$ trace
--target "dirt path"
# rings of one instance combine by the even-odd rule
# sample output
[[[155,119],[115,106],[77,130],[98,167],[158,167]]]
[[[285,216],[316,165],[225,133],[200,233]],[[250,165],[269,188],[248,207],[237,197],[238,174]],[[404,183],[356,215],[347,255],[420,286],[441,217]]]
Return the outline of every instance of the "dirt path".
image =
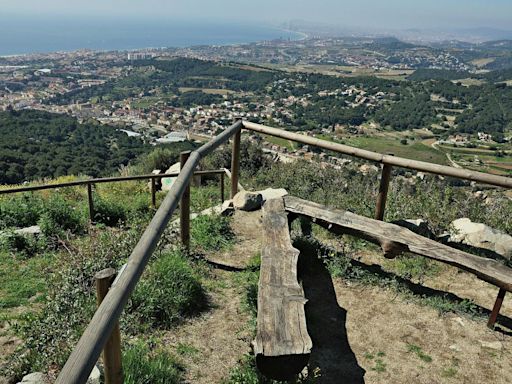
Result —
[[[245,268],[260,248],[260,237],[261,229],[260,224],[261,212],[240,214],[238,211],[234,216],[232,226],[237,237],[237,243],[230,249],[208,257],[210,262],[226,269],[216,268],[212,270],[213,276],[207,281],[211,309],[198,318],[192,319],[169,332],[164,335],[163,342],[171,352],[180,356],[187,368],[184,383],[203,384],[219,383],[228,378],[231,370],[245,354],[251,353],[252,331],[249,325],[250,315],[242,309],[243,294],[235,281],[236,269]]]
[[[440,383],[483,383],[504,384],[512,382],[512,367],[510,363],[512,344],[512,335],[488,330],[484,318],[471,319],[467,316],[453,314],[441,315],[433,308],[409,302],[395,291],[332,278],[322,263],[307,250],[302,249],[299,270],[308,302],[306,306],[308,329],[314,344],[308,370],[311,375],[317,376],[315,383],[371,384]],[[187,366],[186,383],[220,383],[228,377],[230,371],[244,354],[249,353],[252,334],[248,325],[249,315],[241,309],[242,294],[232,282],[236,272],[217,269],[213,272],[217,283],[210,290],[212,309],[199,318],[189,321],[163,338],[173,353],[179,352]],[[494,287],[452,267],[446,267],[435,277],[429,278],[421,284],[411,282],[423,289],[426,295],[445,292],[462,299],[471,299],[482,308],[491,309],[497,291]],[[234,220],[238,243],[232,250],[212,256],[212,261],[239,268],[244,266],[260,248],[260,212],[249,214],[236,213]],[[358,257],[360,262],[376,268],[386,263],[380,255],[363,250]],[[507,295],[502,312],[506,318],[512,318],[512,299]]]

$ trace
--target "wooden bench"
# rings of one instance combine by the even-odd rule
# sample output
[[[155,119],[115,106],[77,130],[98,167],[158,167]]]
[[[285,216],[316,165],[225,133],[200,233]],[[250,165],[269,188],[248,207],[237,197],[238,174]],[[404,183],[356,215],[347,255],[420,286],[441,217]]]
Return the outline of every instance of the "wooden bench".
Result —
[[[401,226],[372,219],[349,212],[341,210],[329,208],[325,206],[291,196],[284,197],[286,211],[311,218],[317,224],[337,234],[349,234],[369,241],[381,246],[385,256],[391,258],[403,252],[408,252],[452,265],[475,275],[479,278],[500,288],[500,292],[489,321],[489,326],[493,326],[501,306],[505,291],[512,292],[512,269],[497,261],[473,255],[450,247],[417,234]]]
[[[263,206],[263,232],[260,275],[258,293],[257,333],[254,342],[254,349],[258,369],[267,377],[277,380],[288,380],[302,371],[308,362],[312,346],[312,342],[307,330],[304,306],[306,302],[303,289],[297,278],[297,267],[299,251],[292,246],[288,227],[287,216],[282,198],[268,200]]]

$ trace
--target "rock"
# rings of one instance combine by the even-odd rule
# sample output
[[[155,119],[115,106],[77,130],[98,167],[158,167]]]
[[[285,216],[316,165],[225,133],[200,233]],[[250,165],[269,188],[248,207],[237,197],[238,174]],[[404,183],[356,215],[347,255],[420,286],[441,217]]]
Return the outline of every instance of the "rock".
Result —
[[[244,191],[240,191],[234,196],[233,201],[233,205],[235,209],[246,211],[252,211],[260,209],[263,203],[263,199],[261,194],[257,192]]]
[[[433,239],[434,235],[429,226],[427,221],[423,219],[419,219],[415,220],[411,219],[404,220],[398,220],[391,222],[394,224],[407,228],[413,232],[425,237]]]
[[[34,384],[45,384],[47,383],[46,376],[42,373],[38,372],[34,372],[36,373],[31,373],[23,377],[22,381],[17,384],[29,384],[27,383]]]
[[[364,164],[359,167],[359,171],[363,174],[366,175],[371,173],[375,173],[379,171],[379,169],[377,166],[370,164]]]
[[[41,234],[41,228],[37,225],[33,226],[20,229],[16,229],[14,232],[19,235],[36,236]]]
[[[230,216],[233,212],[234,211],[233,204],[233,200],[227,200],[222,203],[220,213],[223,216]]]
[[[501,342],[499,341],[488,342],[486,341],[480,341],[482,347],[495,350],[500,351],[503,349],[503,346]]]
[[[101,373],[97,366],[94,366],[93,370],[91,372],[87,381],[87,384],[100,384]]]
[[[450,344],[449,349],[453,350],[457,352],[461,352],[463,350],[460,347],[455,344],[452,345],[451,346]]]
[[[461,243],[467,245],[492,251],[502,256],[507,259],[510,259],[512,255],[512,237],[506,234],[481,223],[474,223],[468,218],[463,218],[452,221],[449,231],[450,235],[448,241],[456,243]]]
[[[261,194],[262,196],[263,202],[270,199],[283,197],[289,194],[288,193],[284,188],[273,189],[275,188],[267,188],[267,189],[260,191],[256,192]]]

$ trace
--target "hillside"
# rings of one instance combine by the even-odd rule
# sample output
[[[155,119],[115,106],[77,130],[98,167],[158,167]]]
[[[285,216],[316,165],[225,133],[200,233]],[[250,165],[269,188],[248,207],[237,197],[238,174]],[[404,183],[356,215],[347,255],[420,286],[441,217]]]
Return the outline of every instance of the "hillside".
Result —
[[[511,375],[507,364],[511,342],[507,330],[512,314],[508,297],[503,307],[499,327],[504,333],[487,331],[485,323],[496,289],[470,275],[445,264],[406,254],[395,260],[384,260],[376,246],[349,236],[336,236],[313,224],[311,235],[298,220],[292,230],[294,245],[302,251],[300,273],[307,299],[308,329],[316,347],[306,376],[296,382],[336,383],[341,374],[355,382],[384,383],[433,382],[460,382],[474,377],[498,383]],[[41,371],[55,377],[96,308],[92,276],[105,267],[121,268],[154,213],[146,181],[111,184],[98,184],[94,191],[95,225],[88,223],[86,189],[77,187],[19,195],[5,195],[0,198],[0,269],[0,319],[3,323],[1,343],[7,354],[2,357],[6,376],[19,379],[28,372]],[[192,221],[190,253],[182,252],[174,226],[167,229],[121,319],[126,383],[139,383],[141,373],[151,375],[153,382],[176,383],[186,381],[202,383],[270,383],[257,375],[249,346],[254,336],[261,227],[261,212],[235,212],[233,217],[202,216]],[[291,195],[372,217],[378,185],[378,171],[356,160],[337,170],[314,162],[275,163],[258,147],[244,140],[241,147],[241,183],[247,188],[285,187]],[[511,230],[512,202],[497,190],[485,190],[486,198],[477,197],[469,184],[429,176],[421,178],[405,173],[393,174],[385,220],[424,218],[435,235],[441,235],[455,218],[468,217],[510,234]],[[197,212],[220,203],[218,179],[204,178],[201,186],[192,186],[191,211]],[[229,167],[231,149],[227,146],[206,158],[203,168]],[[34,238],[13,232],[17,227],[39,225],[43,233]],[[157,207],[166,193],[157,192]]]
[[[0,143],[0,184],[13,184],[25,181],[47,178],[54,178],[66,175],[78,175],[82,174],[94,177],[109,175],[116,172],[120,167],[127,164],[138,156],[148,151],[149,146],[145,145],[140,139],[131,137],[113,127],[101,125],[95,122],[79,123],[75,119],[65,115],[52,114],[46,112],[25,110],[25,111],[0,112],[0,135],[2,139]]]

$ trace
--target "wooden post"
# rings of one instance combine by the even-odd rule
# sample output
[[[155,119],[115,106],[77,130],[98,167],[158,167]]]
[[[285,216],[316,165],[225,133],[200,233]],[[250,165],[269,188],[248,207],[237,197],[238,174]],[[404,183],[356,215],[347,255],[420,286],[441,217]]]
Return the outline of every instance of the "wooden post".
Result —
[[[153,176],[151,179],[151,197],[152,207],[155,208],[156,208],[156,180]]]
[[[386,202],[389,186],[391,176],[392,166],[385,163],[383,166],[378,195],[377,199],[376,208],[375,219],[381,221],[384,219],[384,215]]]
[[[239,170],[240,162],[240,151],[241,131],[238,131],[233,138],[232,158],[231,171],[231,199],[235,196],[238,191]]]
[[[180,229],[182,245],[187,249],[189,248],[190,244],[190,182],[187,182],[187,185],[181,199],[180,208]],[[185,164],[189,157],[191,152],[190,151],[186,151],[180,153],[180,169],[184,168]]]
[[[122,362],[121,347],[119,323],[117,321],[112,332],[103,349],[103,357],[105,380],[105,384],[123,384]],[[99,306],[107,294],[116,276],[116,272],[112,267],[101,271],[95,274],[97,298],[97,305]]]
[[[93,196],[92,183],[87,183],[88,202],[89,212],[90,223],[92,224],[94,221],[94,209]]]
[[[497,298],[495,302],[494,306],[489,318],[487,326],[491,329],[493,329],[500,311],[506,292],[507,291],[500,287]]]
[[[221,173],[220,182],[221,199],[221,203],[224,203],[225,199],[225,174],[223,173]]]

